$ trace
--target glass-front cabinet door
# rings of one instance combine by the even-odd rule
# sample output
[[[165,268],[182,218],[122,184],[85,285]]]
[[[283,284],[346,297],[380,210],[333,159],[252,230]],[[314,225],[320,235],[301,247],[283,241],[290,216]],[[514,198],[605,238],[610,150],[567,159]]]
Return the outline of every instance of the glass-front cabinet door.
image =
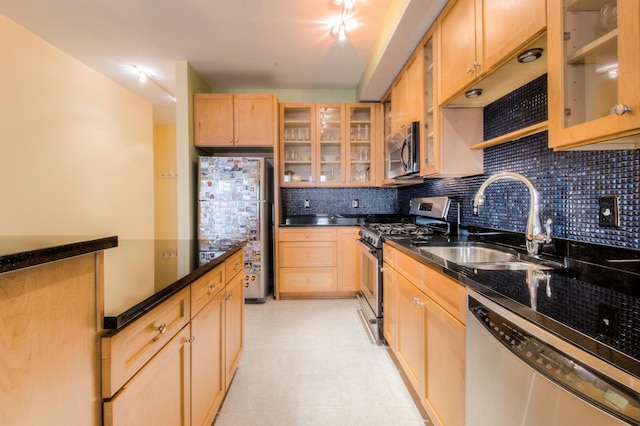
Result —
[[[431,38],[424,44],[424,60],[425,64],[424,83],[424,126],[423,135],[421,135],[422,150],[421,154],[422,160],[420,172],[421,176],[428,176],[438,172],[436,157],[436,152],[434,126],[435,121],[434,114],[436,111],[434,93],[434,86],[435,82],[434,77],[434,59],[433,38]]]
[[[290,104],[282,103],[280,107],[280,135],[281,143],[280,162],[283,166],[281,171],[280,182],[282,186],[312,186],[314,182],[315,170],[314,157],[315,121],[315,111],[314,104]]]
[[[329,186],[344,185],[345,180],[343,167],[344,151],[343,149],[345,137],[343,125],[344,121],[344,104],[318,104],[316,107],[317,125],[316,132],[318,142],[318,150],[317,159],[319,172],[317,186]]]
[[[640,132],[640,2],[636,0],[563,0],[548,3],[549,97],[549,146],[556,148],[567,148],[629,136]]]
[[[373,104],[347,104],[347,121],[348,129],[347,133],[348,137],[346,153],[347,181],[349,186],[373,186],[373,179],[374,166],[373,159],[375,156],[375,146],[373,142],[375,133],[374,120],[375,108]]]

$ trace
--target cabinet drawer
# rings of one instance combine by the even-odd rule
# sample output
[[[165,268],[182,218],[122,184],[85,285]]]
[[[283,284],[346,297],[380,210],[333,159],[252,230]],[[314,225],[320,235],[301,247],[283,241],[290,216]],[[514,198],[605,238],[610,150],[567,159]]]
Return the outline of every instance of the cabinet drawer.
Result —
[[[183,327],[190,321],[190,288],[186,287],[138,319],[114,334],[101,338],[102,394],[103,398],[110,398]]]
[[[282,242],[279,247],[279,259],[281,267],[307,267],[336,266],[336,261],[337,251],[335,242],[315,242],[311,243],[295,242]]]
[[[336,241],[337,236],[335,228],[321,228],[305,227],[303,228],[280,228],[279,233],[279,241]]]
[[[332,267],[328,268],[279,268],[279,281],[278,279],[279,291],[282,293],[305,293],[318,292],[337,291],[337,268]]]
[[[424,292],[441,306],[450,314],[463,324],[465,324],[466,312],[466,293],[465,286],[450,278],[423,265],[420,269],[419,285]]]
[[[191,284],[191,319],[211,300],[223,289],[226,283],[225,278],[225,265],[221,264]]]
[[[415,285],[418,285],[418,272],[420,268],[420,263],[414,259],[407,255],[386,244],[383,246],[383,260],[395,269],[410,282]]]
[[[225,275],[227,282],[231,280],[235,275],[244,270],[244,250],[242,249],[235,253],[225,260]]]

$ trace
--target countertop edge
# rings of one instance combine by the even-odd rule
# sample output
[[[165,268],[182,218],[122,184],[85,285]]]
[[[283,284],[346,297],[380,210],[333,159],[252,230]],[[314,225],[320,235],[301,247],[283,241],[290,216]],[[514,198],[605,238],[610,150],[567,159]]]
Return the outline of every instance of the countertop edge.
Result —
[[[213,269],[221,264],[229,257],[245,246],[246,242],[242,242],[235,245],[223,254],[204,265],[199,267],[192,272],[166,287],[162,290],[116,316],[105,316],[103,319],[103,330],[108,333],[104,336],[109,336],[117,332],[130,323],[144,314],[148,312],[167,299]]]
[[[108,237],[93,238],[84,240],[80,239],[62,244],[54,245],[0,256],[0,273],[5,273],[36,266],[77,256],[113,248],[118,246],[118,236],[110,236]],[[76,237],[69,237],[69,240],[74,240]]]
[[[636,377],[640,377],[640,361],[616,349],[559,322],[511,299],[487,287],[481,283],[468,276],[453,270],[437,262],[419,254],[394,240],[386,240],[385,242],[415,260],[459,282],[514,313],[591,354]]]

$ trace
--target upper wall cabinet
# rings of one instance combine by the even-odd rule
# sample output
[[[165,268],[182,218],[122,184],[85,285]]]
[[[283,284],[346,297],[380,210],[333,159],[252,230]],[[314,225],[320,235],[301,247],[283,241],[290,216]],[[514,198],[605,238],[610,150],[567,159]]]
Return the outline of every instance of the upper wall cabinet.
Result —
[[[613,12],[616,2],[609,0],[566,0],[562,2],[549,2],[548,18],[549,58],[549,145],[555,149],[566,149],[613,139],[625,145],[619,147],[633,148],[640,146],[637,139],[628,136],[640,133],[640,31],[640,2],[636,0],[617,0],[617,13]],[[603,149],[608,146],[600,144],[593,147]]]
[[[423,81],[424,70],[420,52],[418,52],[411,57],[393,85],[391,93],[391,99],[394,109],[392,121],[392,134],[396,134],[412,122],[420,120],[423,108],[421,96],[423,92]]]
[[[440,101],[445,104],[458,93],[485,76],[529,42],[544,32],[546,21],[546,0],[459,0],[451,3],[439,17],[440,34],[442,49],[441,75],[445,77],[440,82]]]
[[[273,94],[195,94],[194,99],[194,122],[195,146],[202,147],[273,147],[276,140],[277,97]]]

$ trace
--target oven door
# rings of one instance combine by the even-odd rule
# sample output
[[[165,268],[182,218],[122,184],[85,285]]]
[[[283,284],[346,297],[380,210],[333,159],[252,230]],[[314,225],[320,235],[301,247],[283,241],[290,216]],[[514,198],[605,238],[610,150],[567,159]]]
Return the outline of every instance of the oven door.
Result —
[[[360,247],[360,266],[361,270],[360,279],[360,291],[366,300],[370,312],[367,313],[367,316],[373,315],[374,318],[382,318],[382,286],[379,258],[381,251],[362,240],[358,240]]]

